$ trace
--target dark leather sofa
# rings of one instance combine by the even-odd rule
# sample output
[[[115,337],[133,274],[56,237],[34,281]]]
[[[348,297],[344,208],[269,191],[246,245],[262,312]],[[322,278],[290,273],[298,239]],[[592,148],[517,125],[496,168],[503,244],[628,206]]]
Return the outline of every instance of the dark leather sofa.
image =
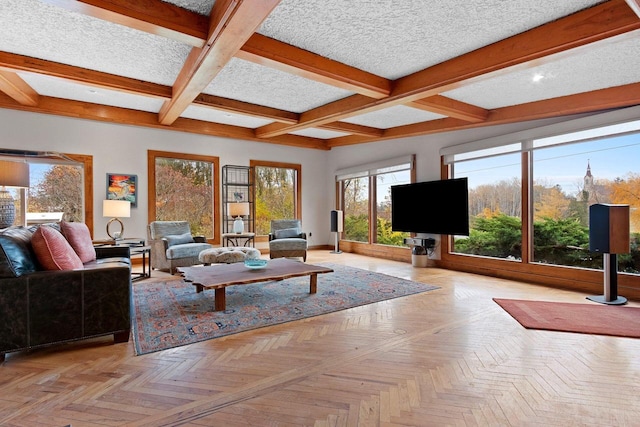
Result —
[[[30,245],[30,238],[35,228],[11,227],[0,232],[0,362],[4,361],[6,353],[46,346],[59,343],[112,334],[116,343],[129,341],[130,331],[131,283],[131,261],[128,247],[96,247],[96,260],[85,263],[83,269],[62,271],[44,270],[39,265]]]

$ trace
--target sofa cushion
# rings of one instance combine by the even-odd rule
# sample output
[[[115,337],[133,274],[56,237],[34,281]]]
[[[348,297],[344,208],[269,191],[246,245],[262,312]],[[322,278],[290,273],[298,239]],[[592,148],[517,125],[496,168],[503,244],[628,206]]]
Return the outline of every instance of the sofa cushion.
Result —
[[[96,253],[88,226],[86,224],[78,222],[72,222],[62,221],[60,224],[61,232],[74,250],[82,262],[85,263],[96,260]]]
[[[177,235],[168,235],[163,238],[167,240],[168,247],[172,246],[177,245],[189,243],[194,243],[194,240],[192,236],[189,232]]]
[[[301,233],[300,229],[298,228],[284,228],[286,229],[275,230],[275,239],[290,238],[295,238],[300,237]]]
[[[27,243],[23,240],[10,235],[1,234],[0,237],[0,278],[15,278],[27,273],[31,273],[37,271],[37,263],[31,250]]]
[[[61,233],[52,227],[44,226],[40,226],[34,233],[32,237],[32,246],[38,260],[44,269],[49,270],[70,270],[83,268],[82,262],[72,247]]]

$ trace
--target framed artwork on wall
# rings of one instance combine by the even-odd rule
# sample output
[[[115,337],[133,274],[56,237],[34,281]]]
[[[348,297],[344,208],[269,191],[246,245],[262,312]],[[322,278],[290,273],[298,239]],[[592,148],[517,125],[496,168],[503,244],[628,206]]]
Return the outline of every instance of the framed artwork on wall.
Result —
[[[106,194],[106,200],[125,200],[130,202],[133,208],[137,207],[137,175],[112,173],[107,173]]]

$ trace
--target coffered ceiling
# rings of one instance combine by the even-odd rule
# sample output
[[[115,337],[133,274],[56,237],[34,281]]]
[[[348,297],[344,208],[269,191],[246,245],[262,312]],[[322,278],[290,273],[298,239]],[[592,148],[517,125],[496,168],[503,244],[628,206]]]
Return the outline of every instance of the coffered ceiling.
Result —
[[[441,132],[603,110],[640,104],[640,0],[508,0],[4,0],[0,0],[0,107],[28,111],[318,149]]]

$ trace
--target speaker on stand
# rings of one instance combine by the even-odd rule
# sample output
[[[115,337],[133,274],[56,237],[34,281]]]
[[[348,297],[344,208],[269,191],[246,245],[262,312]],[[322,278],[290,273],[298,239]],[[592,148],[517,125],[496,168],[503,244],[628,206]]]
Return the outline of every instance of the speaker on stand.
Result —
[[[331,219],[330,221],[331,231],[335,233],[335,250],[331,251],[331,253],[339,254],[343,252],[339,250],[339,235],[343,230],[343,212],[340,210],[331,210]]]
[[[586,297],[588,299],[600,303],[611,305],[622,305],[627,303],[627,299],[617,295],[617,253],[630,253],[630,205],[594,204],[589,207],[589,240],[590,252],[603,253],[604,287],[604,295]]]

